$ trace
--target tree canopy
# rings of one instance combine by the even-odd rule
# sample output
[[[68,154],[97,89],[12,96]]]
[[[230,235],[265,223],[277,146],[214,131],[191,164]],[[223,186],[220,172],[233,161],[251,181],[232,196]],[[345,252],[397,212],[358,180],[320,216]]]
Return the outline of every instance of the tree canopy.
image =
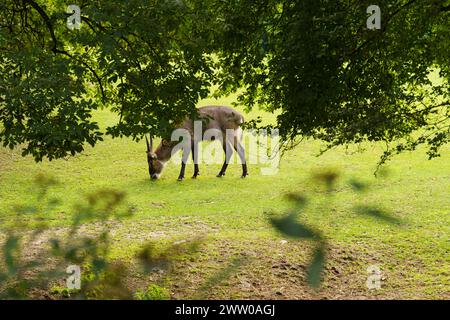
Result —
[[[225,95],[239,90],[239,102],[251,109],[258,105],[272,112],[278,111],[277,126],[284,140],[294,143],[301,137],[312,137],[327,141],[329,146],[366,141],[386,141],[388,145],[383,161],[396,152],[415,149],[419,144],[427,144],[430,157],[437,156],[441,146],[449,141],[450,83],[450,4],[449,0],[395,1],[380,0],[376,3],[381,9],[381,30],[369,30],[366,26],[368,1],[286,0],[150,0],[113,1],[109,0],[75,0],[81,9],[81,28],[72,30],[67,27],[67,2],[60,0],[3,0],[0,5],[0,143],[11,148],[23,144],[24,154],[31,154],[38,161],[45,157],[52,159],[82,152],[85,144],[95,145],[106,134],[113,136],[130,136],[137,140],[147,133],[164,136],[184,117],[193,113],[198,101],[208,95],[212,86],[218,86],[217,95]],[[119,121],[103,130],[92,118],[93,110],[108,107],[119,116]],[[432,72],[439,75],[438,81],[429,76]]]

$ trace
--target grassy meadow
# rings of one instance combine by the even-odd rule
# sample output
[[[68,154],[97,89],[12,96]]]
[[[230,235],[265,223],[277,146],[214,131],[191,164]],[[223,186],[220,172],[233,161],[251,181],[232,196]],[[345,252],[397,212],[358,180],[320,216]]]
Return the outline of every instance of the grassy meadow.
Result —
[[[450,147],[445,147],[440,158],[428,161],[424,150],[397,156],[374,177],[374,172],[384,146],[379,143],[337,148],[317,156],[324,145],[318,141],[306,141],[284,155],[277,175],[261,175],[261,165],[249,165],[249,178],[241,179],[241,168],[239,164],[230,165],[225,178],[216,178],[221,164],[200,164],[200,178],[192,180],[193,165],[188,165],[185,182],[176,182],[180,164],[170,163],[159,181],[149,181],[144,142],[137,143],[129,139],[107,139],[103,142],[72,158],[36,163],[29,157],[21,157],[20,150],[0,149],[0,226],[6,227],[14,222],[16,205],[31,205],[36,200],[34,178],[39,175],[51,176],[60,182],[49,190],[48,197],[60,198],[61,203],[45,213],[45,221],[55,234],[70,226],[73,206],[83,202],[88,194],[105,188],[126,192],[125,204],[133,210],[132,217],[113,223],[111,234],[112,239],[111,258],[125,260],[133,271],[127,278],[127,285],[135,291],[144,290],[151,284],[157,284],[168,292],[168,298],[281,299],[376,299],[450,298]],[[311,289],[306,282],[306,267],[311,256],[313,244],[309,241],[300,241],[283,236],[270,225],[269,217],[297,210],[286,194],[297,193],[307,200],[297,218],[322,234],[328,243],[323,283],[319,289]],[[134,258],[139,249],[150,241],[159,246],[201,238],[201,245],[196,253],[178,258],[173,269],[149,274],[142,272]],[[370,265],[379,266],[382,272],[381,288],[369,290],[366,285]],[[95,113],[96,120],[104,127],[117,121],[116,116],[105,110]],[[331,171],[337,175],[336,183],[328,189],[316,178]],[[199,105],[218,104],[230,105],[234,97],[204,100]],[[244,116],[248,119],[261,115],[267,121],[272,121],[275,116],[254,111]],[[35,298],[54,297],[50,287],[47,292],[37,292]],[[88,223],[83,227],[86,232],[96,231],[96,223]],[[25,254],[33,255],[36,248],[30,248]]]

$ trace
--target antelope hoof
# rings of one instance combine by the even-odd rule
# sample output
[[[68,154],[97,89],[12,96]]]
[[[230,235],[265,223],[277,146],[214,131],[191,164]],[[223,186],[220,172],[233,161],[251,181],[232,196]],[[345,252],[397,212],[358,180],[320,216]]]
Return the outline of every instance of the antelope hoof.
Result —
[[[224,175],[225,177],[225,173],[220,173],[216,176],[219,178],[223,177]]]
[[[198,175],[194,175],[193,174],[192,179],[196,179]]]
[[[247,177],[249,175],[246,173],[242,175],[241,178],[243,179]]]
[[[178,177],[177,181],[183,181],[184,179],[184,177]]]

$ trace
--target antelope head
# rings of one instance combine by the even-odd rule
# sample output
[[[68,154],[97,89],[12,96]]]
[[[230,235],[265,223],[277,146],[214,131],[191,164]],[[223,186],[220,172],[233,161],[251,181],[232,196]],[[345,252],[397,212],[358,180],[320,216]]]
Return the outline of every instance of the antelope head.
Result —
[[[149,171],[149,175],[152,180],[153,180],[157,179],[160,175],[163,168],[163,164],[158,160],[158,156],[157,155],[153,150],[153,138],[154,137],[150,136],[150,142],[147,137],[148,136],[145,136],[147,148],[147,159]]]

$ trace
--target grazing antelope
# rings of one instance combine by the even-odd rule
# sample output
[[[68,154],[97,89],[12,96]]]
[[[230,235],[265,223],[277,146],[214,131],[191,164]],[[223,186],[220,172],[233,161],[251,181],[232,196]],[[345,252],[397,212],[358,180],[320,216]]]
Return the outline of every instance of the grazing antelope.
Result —
[[[215,130],[221,138],[221,142],[225,153],[225,161],[217,177],[221,177],[225,175],[229,162],[233,152],[229,145],[237,152],[241,160],[243,172],[241,178],[245,178],[248,174],[245,156],[245,151],[241,143],[243,133],[240,126],[244,121],[243,116],[235,110],[226,106],[208,106],[197,109],[198,119],[194,120],[189,118],[185,120],[183,124],[180,128],[185,130],[189,133],[191,145],[183,150],[181,169],[178,179],[180,181],[184,179],[185,172],[185,168],[190,152],[192,152],[192,156],[194,163],[194,173],[192,178],[196,178],[199,174],[198,157],[198,143],[203,140],[204,135],[207,130]],[[149,169],[149,174],[151,179],[157,179],[159,178],[166,163],[171,157],[174,148],[179,142],[170,141],[163,139],[157,148],[153,153],[153,137],[150,135],[150,143],[146,136],[147,150],[147,158]],[[201,120],[201,135],[199,138],[195,132],[195,122]]]

